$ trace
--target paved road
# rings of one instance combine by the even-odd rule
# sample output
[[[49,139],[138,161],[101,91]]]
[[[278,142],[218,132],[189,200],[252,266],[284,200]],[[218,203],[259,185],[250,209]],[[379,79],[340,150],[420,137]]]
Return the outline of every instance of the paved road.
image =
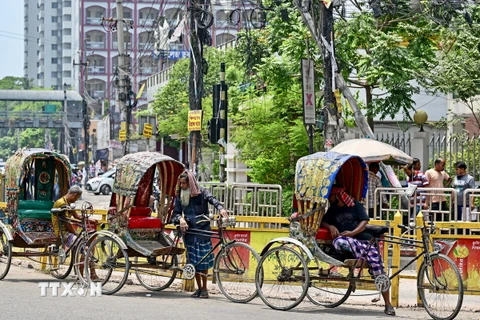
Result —
[[[102,195],[95,195],[84,190],[81,200],[77,201],[76,206],[77,204],[77,208],[81,208],[81,204],[85,201],[88,201],[92,203],[95,209],[108,209],[109,204],[111,195],[106,195],[108,196]]]
[[[190,298],[189,294],[168,289],[162,292],[150,292],[137,285],[128,285],[115,295],[98,297],[53,297],[50,290],[45,298],[40,296],[39,282],[46,281],[54,281],[53,277],[25,267],[13,266],[11,271],[4,280],[0,282],[0,291],[3,295],[0,299],[0,319],[15,319],[34,320],[67,318],[67,313],[69,319],[86,319],[99,318],[107,320],[154,319],[206,319],[210,320],[241,319],[288,320],[299,318],[303,320],[329,318],[342,320],[353,319],[393,319],[384,314],[380,305],[375,306],[353,305],[346,304],[334,309],[328,309],[314,306],[307,302],[294,309],[287,312],[276,311],[267,307],[258,298],[247,304],[235,304],[230,302],[220,294],[213,294],[209,300],[194,299]],[[429,319],[423,309],[398,308],[396,319]],[[480,313],[462,312],[456,319],[467,320],[480,319]]]

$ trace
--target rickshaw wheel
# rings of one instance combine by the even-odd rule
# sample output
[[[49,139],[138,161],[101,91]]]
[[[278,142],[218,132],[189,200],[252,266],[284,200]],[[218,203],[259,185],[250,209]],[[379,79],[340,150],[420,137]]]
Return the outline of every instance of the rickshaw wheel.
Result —
[[[220,290],[230,301],[238,303],[245,303],[250,301],[256,297],[257,293],[255,282],[255,274],[260,258],[258,254],[247,244],[239,242],[235,242],[228,245],[219,252],[216,256],[214,266],[214,273]]]
[[[50,270],[50,274],[57,279],[64,279],[69,276],[73,266],[73,260],[74,249],[67,252],[61,247],[56,254],[52,254],[48,255],[48,267]]]
[[[442,254],[432,253],[429,258],[423,261],[419,269],[417,279],[417,289],[424,308],[431,317],[436,320],[452,320],[457,316],[462,306],[464,292],[462,278],[457,266],[450,258]]]
[[[177,255],[165,255],[156,257],[156,265],[152,265],[148,267],[134,267],[135,274],[139,282],[147,289],[153,291],[160,291],[169,288],[175,279],[177,274],[178,260]],[[147,258],[141,257],[134,257],[134,264],[148,264]]]
[[[129,268],[129,262],[127,252],[116,239],[106,236],[104,237],[96,238],[89,247],[86,253],[86,257],[84,264],[86,279],[90,282],[100,282],[102,285],[102,294],[109,295],[114,294],[122,288],[128,278]]]
[[[6,235],[3,231],[4,230],[0,229],[0,280],[2,280],[8,273],[10,268],[12,255],[12,245],[8,240],[7,236]]]
[[[302,249],[296,246],[290,247],[283,245],[271,249],[262,256],[256,271],[255,281],[258,294],[264,303],[273,309],[280,310],[288,310],[296,306],[301,303],[307,293],[310,280],[308,267],[306,262],[302,255]]]
[[[87,250],[87,248],[85,244],[85,241],[81,241],[77,246],[75,249],[74,262],[74,271],[76,275],[81,282],[82,283],[87,283],[87,280],[85,275],[84,268],[85,263],[84,261]]]
[[[342,281],[341,280],[337,281],[333,279],[316,279],[311,281],[311,285],[307,293],[307,297],[313,304],[323,306],[329,308],[333,308],[341,305],[347,300],[351,293],[353,289],[354,285],[352,282]]]

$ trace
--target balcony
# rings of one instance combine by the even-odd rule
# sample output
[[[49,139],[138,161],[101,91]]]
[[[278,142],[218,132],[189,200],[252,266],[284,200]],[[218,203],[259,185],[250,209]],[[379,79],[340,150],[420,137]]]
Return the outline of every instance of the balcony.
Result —
[[[104,42],[100,42],[88,41],[86,43],[86,48],[91,49],[105,49],[105,44]]]
[[[114,49],[118,49],[118,42],[113,42],[112,46],[113,48]],[[127,49],[131,49],[132,47],[131,43],[129,42],[127,42]]]
[[[156,68],[152,67],[140,67],[139,70],[140,73],[145,74],[152,74],[156,72]]]
[[[88,66],[88,72],[91,73],[101,73],[101,74],[105,73],[105,66]]]
[[[96,25],[100,25],[102,21],[102,19],[101,18],[91,17],[87,17],[86,19],[86,23],[89,24]]]
[[[144,26],[152,26],[154,23],[155,19],[141,19],[139,23],[139,25]]]
[[[93,90],[89,90],[88,93],[93,99],[104,99],[105,97],[105,91]]]

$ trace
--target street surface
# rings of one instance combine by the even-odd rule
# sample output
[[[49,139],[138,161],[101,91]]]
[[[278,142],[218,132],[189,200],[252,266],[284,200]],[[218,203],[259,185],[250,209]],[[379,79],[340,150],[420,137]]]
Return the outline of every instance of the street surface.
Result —
[[[350,319],[393,319],[383,313],[383,308],[380,304],[352,305],[347,303],[337,308],[329,309],[315,306],[306,301],[296,308],[286,312],[273,310],[268,307],[258,298],[247,304],[233,304],[220,294],[212,294],[208,300],[190,298],[189,293],[180,292],[170,289],[160,292],[151,292],[138,285],[126,285],[123,289],[113,296],[90,297],[70,297],[52,296],[50,288],[46,297],[41,297],[40,293],[39,282],[46,281],[57,281],[52,277],[32,269],[26,268],[22,262],[22,266],[13,266],[5,279],[0,282],[0,291],[2,295],[0,301],[1,319],[14,319],[35,320],[68,318],[73,319],[91,319],[95,318],[120,320],[165,318],[172,319],[206,319],[210,320],[241,319],[281,320],[302,319],[322,319],[327,318],[343,320]],[[430,319],[423,309],[398,308],[396,319]],[[456,319],[467,320],[480,319],[480,313],[462,312]]]
[[[39,282],[48,281],[59,281],[48,275],[34,269],[26,268],[29,264],[37,269],[38,265],[24,260],[18,267],[19,259],[14,259],[9,273],[5,279],[0,282],[0,291],[2,295],[0,301],[1,319],[52,319],[68,317],[72,319],[90,319],[97,317],[116,320],[138,318],[152,319],[156,317],[166,317],[170,319],[239,319],[290,320],[294,318],[310,319],[329,318],[342,320],[347,319],[393,319],[383,313],[383,302],[372,303],[373,296],[352,296],[341,307],[330,309],[314,306],[305,298],[304,302],[292,310],[286,312],[271,310],[258,297],[247,304],[235,304],[228,301],[213,285],[209,284],[211,298],[207,300],[190,298],[190,293],[182,292],[178,281],[170,288],[161,292],[151,292],[139,285],[134,275],[130,274],[127,284],[116,295],[97,297],[53,297],[50,288],[46,297],[41,297]],[[396,319],[430,319],[424,309],[410,307],[416,304],[416,280],[401,279],[400,292],[400,306],[397,310]],[[465,295],[462,310],[456,319],[465,320],[480,320],[480,308],[478,296]],[[84,201],[90,201],[96,209],[108,209],[110,196],[94,195],[85,191],[76,205],[79,209]],[[70,277],[63,281],[75,280]]]

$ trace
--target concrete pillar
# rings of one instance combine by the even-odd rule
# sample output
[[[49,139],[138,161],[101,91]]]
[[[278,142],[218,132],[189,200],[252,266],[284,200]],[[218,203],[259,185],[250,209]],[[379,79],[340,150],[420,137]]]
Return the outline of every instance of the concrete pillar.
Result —
[[[421,171],[424,172],[428,169],[429,163],[429,150],[430,132],[414,132],[413,137],[411,144],[411,156],[420,159],[422,166]]]

